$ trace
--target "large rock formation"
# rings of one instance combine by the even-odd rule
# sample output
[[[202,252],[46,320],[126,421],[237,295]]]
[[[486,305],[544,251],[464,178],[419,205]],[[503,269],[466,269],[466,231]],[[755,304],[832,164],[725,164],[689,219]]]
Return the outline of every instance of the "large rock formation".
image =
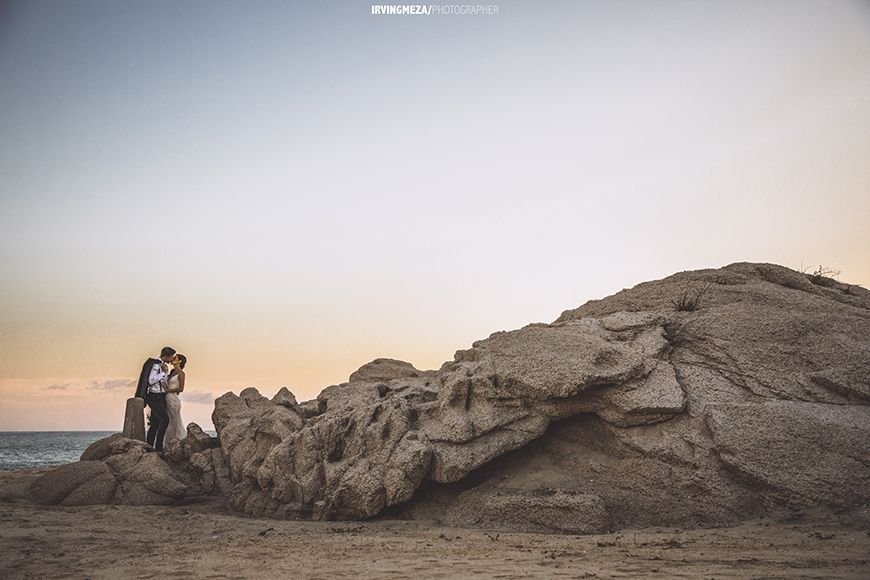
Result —
[[[494,334],[462,351],[436,371],[421,371],[404,362],[377,358],[351,375],[349,382],[325,389],[316,400],[299,404],[285,388],[270,400],[251,389],[218,398],[213,416],[221,447],[167,456],[188,487],[224,494],[232,508],[253,515],[329,519],[377,516],[428,518],[449,524],[585,532],[635,525],[695,525],[718,524],[805,506],[851,509],[870,500],[870,291],[768,264],[735,264],[721,269],[680,273],[565,312],[554,322]]]
[[[401,504],[396,513],[411,517],[429,517],[460,525],[507,525],[529,529],[585,530],[648,523],[723,523],[789,506],[822,505],[844,507],[862,504],[870,493],[870,291],[766,264],[735,264],[726,268],[678,274],[563,313],[555,322],[495,334],[460,352],[438,371],[419,371],[407,363],[379,358],[352,374],[349,382],[326,389],[307,413],[283,390],[271,402],[252,389],[218,398],[214,418],[234,486],[228,497],[235,508],[247,513],[282,517],[365,518]]]

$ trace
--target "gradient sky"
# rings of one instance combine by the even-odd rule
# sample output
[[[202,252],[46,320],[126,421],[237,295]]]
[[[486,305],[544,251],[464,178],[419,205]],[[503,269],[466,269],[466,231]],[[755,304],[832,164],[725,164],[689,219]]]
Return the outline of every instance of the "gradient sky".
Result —
[[[655,1],[499,2],[499,16],[372,16],[369,2],[29,0],[0,3],[0,429],[121,429],[125,399],[144,359],[169,343],[190,357],[183,415],[209,428],[212,397],[253,384],[269,395],[285,384],[303,401],[379,355],[407,360],[422,368],[435,368],[476,339],[534,321],[552,321],[562,310],[668,273],[747,260],[839,269],[843,280],[870,286],[870,3],[855,1]]]

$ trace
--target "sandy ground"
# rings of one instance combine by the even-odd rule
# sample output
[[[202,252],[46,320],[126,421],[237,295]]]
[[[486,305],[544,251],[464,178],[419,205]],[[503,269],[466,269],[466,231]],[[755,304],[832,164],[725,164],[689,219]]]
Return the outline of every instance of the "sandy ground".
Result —
[[[571,578],[754,578],[870,578],[870,531],[865,520],[840,521],[812,519],[797,514],[789,521],[762,520],[735,527],[703,530],[651,529],[583,536],[529,534],[446,528],[406,521],[344,522],[302,522],[247,518],[225,513],[221,505],[207,502],[171,507],[92,506],[84,507],[43,507],[22,501],[22,492],[35,474],[0,474],[0,578],[155,578],[159,577],[224,578],[518,578],[522,577]]]

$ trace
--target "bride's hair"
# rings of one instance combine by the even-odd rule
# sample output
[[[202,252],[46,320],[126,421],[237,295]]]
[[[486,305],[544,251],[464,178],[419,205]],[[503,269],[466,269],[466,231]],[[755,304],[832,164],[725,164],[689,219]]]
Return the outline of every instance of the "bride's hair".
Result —
[[[179,368],[184,369],[186,365],[187,361],[187,357],[185,355],[181,354],[177,354],[179,361]]]

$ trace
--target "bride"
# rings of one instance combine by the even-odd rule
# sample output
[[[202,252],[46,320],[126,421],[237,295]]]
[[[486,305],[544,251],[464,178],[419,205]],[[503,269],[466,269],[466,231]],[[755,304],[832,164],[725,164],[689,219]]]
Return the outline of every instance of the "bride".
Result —
[[[186,429],[181,417],[181,402],[179,397],[179,393],[183,392],[185,384],[185,374],[184,369],[188,358],[182,354],[177,354],[172,361],[173,369],[170,374],[166,388],[166,407],[169,418],[169,423],[165,435],[165,443],[186,438]]]

